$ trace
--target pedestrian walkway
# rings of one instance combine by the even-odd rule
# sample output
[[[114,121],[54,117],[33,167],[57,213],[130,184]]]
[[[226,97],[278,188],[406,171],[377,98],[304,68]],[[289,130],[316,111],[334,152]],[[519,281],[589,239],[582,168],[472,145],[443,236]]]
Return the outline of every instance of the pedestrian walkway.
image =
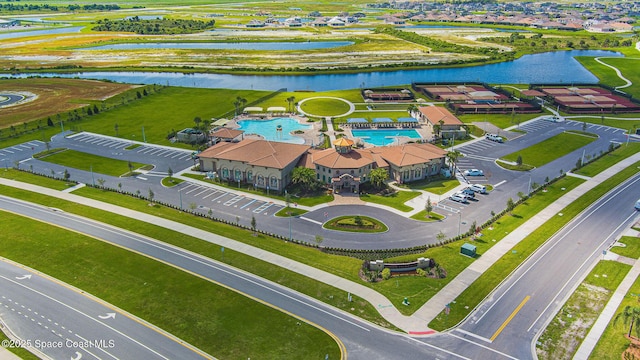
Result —
[[[497,261],[514,246],[566,206],[614,174],[640,160],[640,152],[622,161],[587,181],[549,205],[538,214],[505,237],[463,271],[411,316],[406,316],[400,313],[387,298],[378,292],[364,285],[270,252],[196,228],[173,221],[100,201],[79,196],[73,194],[7,179],[0,178],[0,184],[35,192],[111,212],[126,217],[160,226],[208,241],[262,260],[335,287],[364,299],[377,309],[381,316],[397,327],[410,334],[424,334],[430,332],[428,325],[444,308],[446,304],[454,300],[485,271]]]
[[[633,284],[640,274],[640,261],[636,260],[632,268],[617,288],[605,307],[583,341],[581,345],[574,356],[573,360],[587,360],[612,318],[616,315],[616,311]],[[638,232],[634,230],[630,230],[624,235],[638,237]]]

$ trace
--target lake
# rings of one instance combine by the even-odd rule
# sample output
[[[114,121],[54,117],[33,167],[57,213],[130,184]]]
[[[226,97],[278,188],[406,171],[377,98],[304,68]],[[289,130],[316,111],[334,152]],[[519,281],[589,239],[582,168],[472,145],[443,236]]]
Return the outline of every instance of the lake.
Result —
[[[623,56],[618,53],[600,50],[573,50],[527,55],[513,61],[478,66],[407,70],[366,72],[346,74],[290,75],[245,75],[197,73],[189,74],[170,72],[124,72],[108,71],[65,73],[11,74],[0,74],[0,77],[18,77],[22,78],[33,76],[96,79],[102,79],[125,83],[142,84],[153,84],[188,87],[268,90],[285,88],[289,91],[303,90],[320,91],[352,89],[362,87],[377,87],[418,82],[482,82],[500,84],[559,83],[565,84],[597,83],[598,79],[577,61],[573,56]]]
[[[258,50],[262,51],[277,50],[303,50],[324,49],[352,45],[354,42],[346,41],[320,41],[318,42],[190,42],[170,43],[156,42],[134,43],[122,43],[105,45],[79,49],[80,50],[126,50],[149,49],[220,49],[243,50]]]
[[[0,32],[0,40],[17,38],[24,37],[44,35],[58,34],[79,33],[83,26],[75,26],[73,27],[67,27],[44,29],[40,28],[36,30],[32,30],[11,32]]]

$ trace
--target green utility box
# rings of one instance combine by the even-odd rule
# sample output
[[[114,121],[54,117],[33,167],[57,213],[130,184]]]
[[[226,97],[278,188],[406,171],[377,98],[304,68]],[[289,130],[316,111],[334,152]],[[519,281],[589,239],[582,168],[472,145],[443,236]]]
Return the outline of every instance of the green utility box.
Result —
[[[473,245],[468,243],[465,243],[461,248],[460,253],[467,256],[475,258],[476,256],[476,246]]]

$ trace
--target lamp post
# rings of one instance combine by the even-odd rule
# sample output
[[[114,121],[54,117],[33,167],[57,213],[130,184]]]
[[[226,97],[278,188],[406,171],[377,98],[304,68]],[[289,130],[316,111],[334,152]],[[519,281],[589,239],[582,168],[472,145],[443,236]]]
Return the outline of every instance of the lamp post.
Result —
[[[459,217],[458,236],[460,236],[461,226],[461,211],[459,211]]]
[[[92,186],[96,187],[95,186],[95,182],[94,175],[92,168],[92,165],[90,165],[90,168],[92,180]]]
[[[292,215],[291,217],[291,213],[290,211],[288,212],[289,218],[289,241],[292,241],[292,230],[291,219]]]

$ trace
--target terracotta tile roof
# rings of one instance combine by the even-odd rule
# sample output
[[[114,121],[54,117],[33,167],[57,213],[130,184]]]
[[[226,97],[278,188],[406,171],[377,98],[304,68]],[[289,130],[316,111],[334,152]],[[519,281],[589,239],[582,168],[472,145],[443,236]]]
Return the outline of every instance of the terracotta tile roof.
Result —
[[[235,143],[221,142],[201,152],[198,156],[202,158],[214,158],[248,163],[252,165],[259,166],[282,169],[292,162],[296,160],[306,152],[310,147],[306,145],[292,144],[280,142],[272,142],[264,140],[258,140],[250,139]]]
[[[444,125],[464,125],[461,121],[445,108],[437,106],[427,106],[423,107],[418,107],[419,111],[433,124],[438,124],[440,120],[443,120]]]
[[[334,169],[353,169],[362,167],[374,163],[373,155],[369,151],[361,149],[355,149],[347,153],[341,154],[334,149],[330,148],[330,149],[323,150],[313,154],[313,163],[322,166]]]
[[[348,147],[353,145],[355,143],[352,141],[345,137],[343,137],[336,139],[333,143],[333,145],[343,147]]]
[[[406,166],[426,163],[434,159],[438,159],[446,156],[447,151],[430,144],[409,143],[404,145],[373,148],[370,150],[377,153],[387,162],[397,166]]]
[[[220,129],[211,133],[210,136],[214,137],[223,138],[228,138],[232,139],[244,133],[244,131],[242,130],[231,129],[225,128],[220,128]]]

